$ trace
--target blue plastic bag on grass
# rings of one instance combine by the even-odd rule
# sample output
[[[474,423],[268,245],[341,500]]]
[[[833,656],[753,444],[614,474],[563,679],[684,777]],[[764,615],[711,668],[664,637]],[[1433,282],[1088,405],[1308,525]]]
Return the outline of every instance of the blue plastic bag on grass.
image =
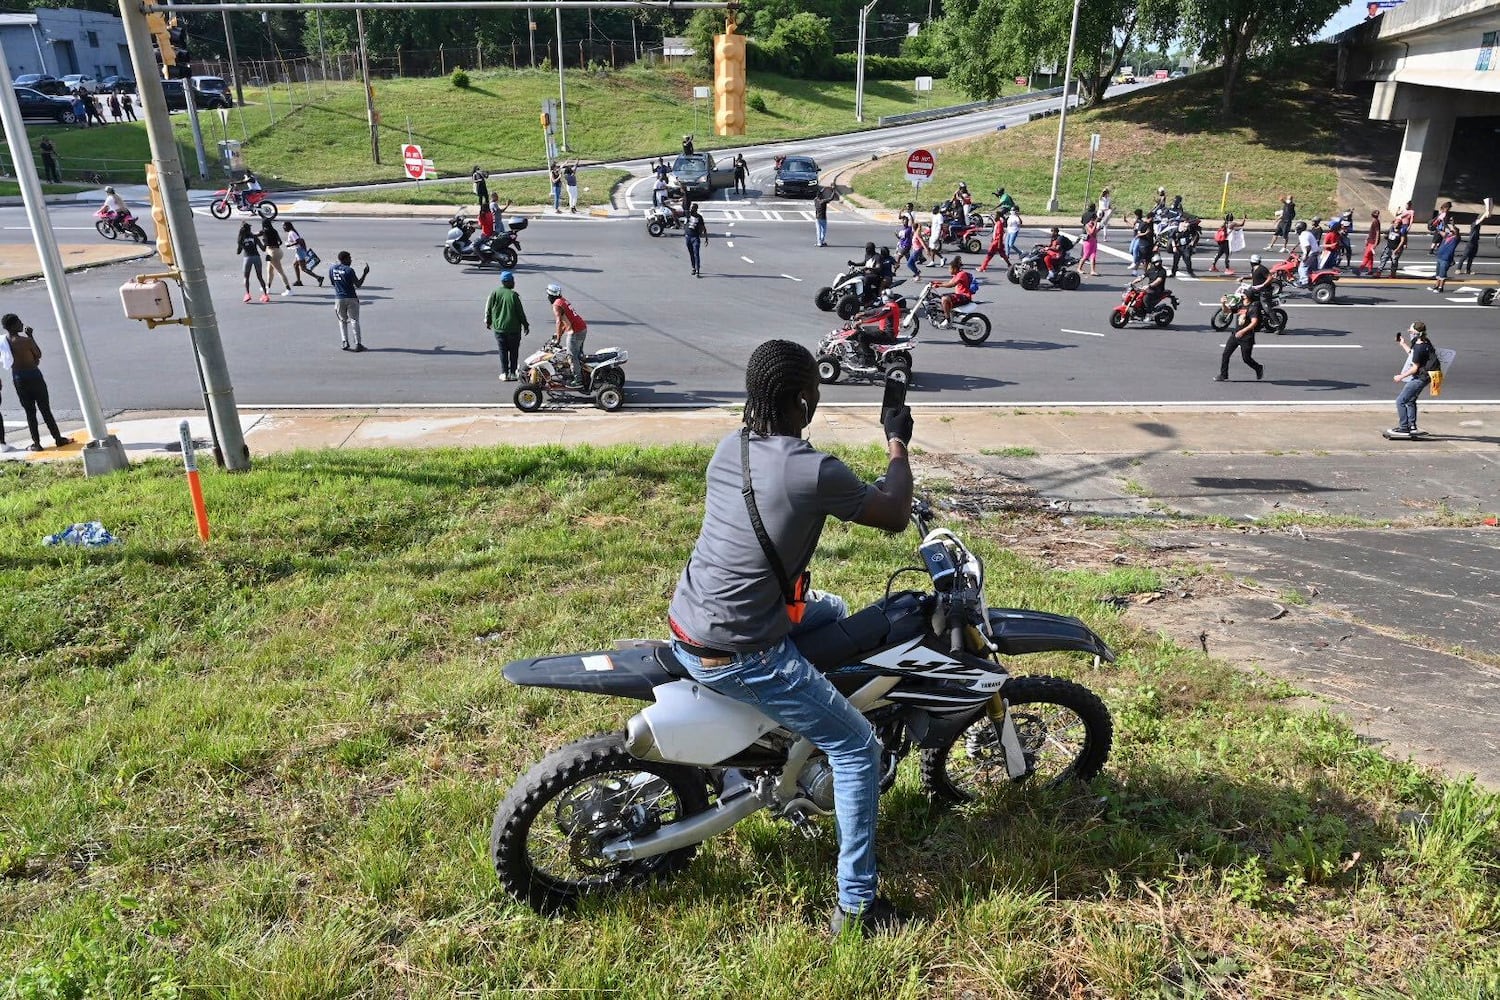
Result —
[[[46,546],[69,545],[92,547],[100,547],[118,543],[119,540],[97,520],[85,523],[74,523],[60,533],[46,536],[43,541]]]

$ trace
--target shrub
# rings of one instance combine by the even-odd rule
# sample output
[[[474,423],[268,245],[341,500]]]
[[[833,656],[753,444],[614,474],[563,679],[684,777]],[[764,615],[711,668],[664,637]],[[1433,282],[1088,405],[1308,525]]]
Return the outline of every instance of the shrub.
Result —
[[[747,100],[747,107],[751,110],[761,113],[768,113],[768,109],[764,98],[758,93],[752,93]]]
[[[453,86],[460,89],[469,89],[471,82],[470,77],[466,70],[461,67],[456,67],[450,75],[450,81]]]

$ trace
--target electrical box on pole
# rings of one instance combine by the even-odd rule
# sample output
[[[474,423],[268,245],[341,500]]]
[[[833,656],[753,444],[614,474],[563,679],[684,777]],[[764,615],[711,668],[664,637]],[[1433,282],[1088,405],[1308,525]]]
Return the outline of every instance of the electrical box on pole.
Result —
[[[745,96],[746,45],[744,36],[736,34],[735,13],[731,8],[727,15],[725,33],[714,37],[715,93],[715,132],[721,136],[744,135],[746,131]]]

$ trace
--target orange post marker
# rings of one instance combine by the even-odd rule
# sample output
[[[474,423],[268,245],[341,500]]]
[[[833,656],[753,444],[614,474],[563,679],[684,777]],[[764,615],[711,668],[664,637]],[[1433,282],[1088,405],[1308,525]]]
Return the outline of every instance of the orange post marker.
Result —
[[[183,455],[190,493],[199,536],[202,541],[208,541],[210,536],[210,528],[198,470],[188,421],[182,420],[179,428]]]

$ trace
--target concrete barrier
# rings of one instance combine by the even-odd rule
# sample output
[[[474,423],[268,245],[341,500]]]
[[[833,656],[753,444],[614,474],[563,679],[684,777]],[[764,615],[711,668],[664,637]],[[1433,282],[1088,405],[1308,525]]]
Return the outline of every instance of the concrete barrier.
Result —
[[[877,126],[883,126],[913,123],[972,112],[1003,107],[1061,95],[1062,88],[1058,87],[989,101],[983,101],[888,116],[881,116],[877,121]]]

